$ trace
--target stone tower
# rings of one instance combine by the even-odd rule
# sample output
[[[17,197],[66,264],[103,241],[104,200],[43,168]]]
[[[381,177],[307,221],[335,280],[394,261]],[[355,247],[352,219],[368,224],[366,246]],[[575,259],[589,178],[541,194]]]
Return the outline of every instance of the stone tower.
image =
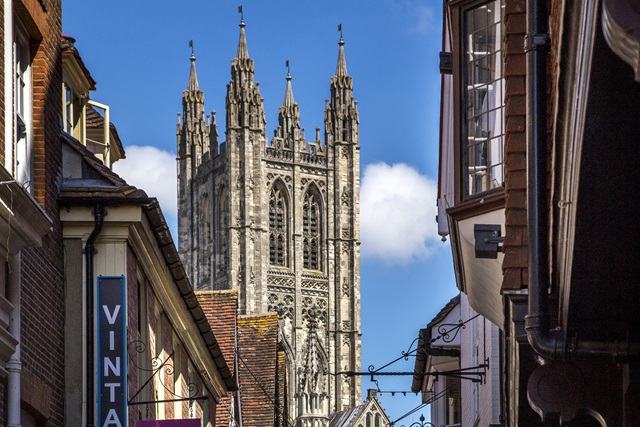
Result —
[[[300,123],[300,110],[294,99],[291,74],[287,73],[284,101],[279,110],[277,127],[271,140],[267,139],[265,114],[258,84],[254,83],[254,63],[248,53],[244,21],[241,21],[237,55],[231,62],[231,80],[227,86],[226,107],[226,141],[219,143],[215,114],[204,116],[204,93],[199,90],[193,53],[187,89],[183,93],[183,112],[177,123],[178,160],[179,252],[196,289],[238,289],[241,313],[278,312],[280,320],[282,349],[287,355],[287,413],[301,427],[319,427],[328,425],[328,414],[361,404],[360,379],[334,374],[338,371],[361,371],[359,244],[359,163],[358,110],[353,95],[353,82],[347,71],[342,36],[340,40],[336,71],[330,82],[330,98],[325,102],[324,141],[318,126],[313,140],[307,141]]]

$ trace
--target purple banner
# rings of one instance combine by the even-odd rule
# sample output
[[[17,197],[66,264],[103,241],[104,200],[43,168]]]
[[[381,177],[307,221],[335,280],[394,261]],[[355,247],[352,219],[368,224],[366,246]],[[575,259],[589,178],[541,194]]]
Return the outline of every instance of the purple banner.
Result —
[[[181,419],[179,420],[141,420],[136,423],[136,427],[201,427],[201,419]]]

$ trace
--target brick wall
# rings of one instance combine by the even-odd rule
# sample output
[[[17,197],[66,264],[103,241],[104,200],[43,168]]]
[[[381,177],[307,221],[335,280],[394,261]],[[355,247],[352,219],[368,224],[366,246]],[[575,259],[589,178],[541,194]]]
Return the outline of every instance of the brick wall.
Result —
[[[4,78],[0,79],[0,164],[4,165],[5,157],[4,149],[5,145],[5,138],[4,140],[5,128],[4,118],[5,110],[4,97],[5,93]],[[4,60],[4,52],[5,42],[4,25],[0,25],[0,76],[4,76],[5,67]],[[0,22],[4,22],[4,8],[0,6]],[[1,416],[4,408],[0,408],[0,414]],[[0,419],[4,419],[3,415]]]
[[[509,290],[526,288],[528,281],[527,271],[528,259],[527,239],[526,148],[526,59],[524,48],[524,37],[527,31],[526,20],[526,0],[506,1],[505,16],[505,75],[506,83],[505,106],[506,128],[505,158],[506,170],[505,184],[506,202],[506,235],[503,249],[505,254],[503,265],[504,276],[502,289]],[[550,52],[547,63],[547,135],[548,171],[552,168],[551,151],[555,104],[553,95],[556,90],[558,64],[559,30],[562,18],[561,13],[563,3],[559,0],[548,0],[548,9],[550,16]],[[552,176],[549,171],[549,184]]]
[[[505,255],[503,263],[503,289],[520,289],[527,284],[527,243],[526,184],[526,62],[524,50],[524,38],[526,31],[526,0],[511,0],[506,2],[504,15],[505,29],[505,78],[506,82],[505,105],[506,138],[505,147],[505,157],[506,231],[503,249]]]
[[[127,342],[139,340],[142,344],[143,357],[137,358],[133,348],[129,348],[128,376],[129,398],[135,394],[149,377],[150,373],[144,369],[151,369],[155,357],[156,368],[173,352],[174,356],[134,400],[141,401],[187,397],[191,393],[201,396],[208,393],[196,367],[191,373],[196,377],[190,379],[195,390],[189,389],[189,354],[182,344],[175,340],[177,336],[175,330],[163,308],[157,307],[158,301],[148,280],[139,265],[135,252],[129,246],[127,257],[127,311],[128,317]],[[134,425],[139,419],[156,419],[157,409],[161,404],[164,409],[164,419],[189,418],[191,414],[191,401],[177,403],[171,402],[160,404],[132,405],[129,409],[129,425]],[[209,419],[214,419],[215,404],[212,398],[205,402],[193,401],[193,412],[196,418],[203,418],[203,405],[209,405]],[[140,298],[146,299],[146,316],[142,314],[143,319],[139,316],[140,306]],[[156,340],[161,341],[163,350],[161,354],[156,353]],[[159,319],[155,319],[158,309],[163,312]],[[156,396],[156,390],[163,390],[164,395]],[[180,382],[175,384],[175,375],[180,375]],[[160,378],[164,386],[157,384]],[[134,360],[141,364],[136,366]],[[139,325],[139,318],[143,323]]]
[[[62,81],[60,51],[61,17],[61,0],[51,0],[41,2],[26,0],[14,2],[16,12],[33,38],[32,48],[34,57],[32,62],[33,88],[34,196],[53,221],[53,229],[45,236],[41,247],[23,251],[21,260],[22,290],[22,320],[21,343],[22,373],[22,398],[34,411],[35,417],[47,421],[48,426],[62,426],[64,421],[64,286],[62,232],[57,203],[58,190],[57,184],[61,171],[61,151],[59,117],[62,108],[60,92]],[[38,32],[42,37],[40,41],[36,37]],[[45,401],[37,397],[48,396]]]

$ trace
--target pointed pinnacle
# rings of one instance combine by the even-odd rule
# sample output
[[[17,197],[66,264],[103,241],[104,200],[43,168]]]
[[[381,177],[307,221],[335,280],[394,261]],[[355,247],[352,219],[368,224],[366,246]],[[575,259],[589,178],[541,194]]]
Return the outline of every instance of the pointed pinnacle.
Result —
[[[196,59],[195,54],[192,52],[190,59],[191,62],[189,79],[188,86],[188,90],[199,90],[195,63]]]
[[[246,40],[245,29],[245,25],[243,18],[240,23],[240,36],[237,54],[237,58],[241,59],[248,58],[250,58],[249,57]]]
[[[346,66],[346,62],[344,52],[344,43],[345,45],[343,38],[341,37],[339,41],[339,52],[338,61],[336,69],[336,76],[347,76],[348,74]]]
[[[292,78],[290,72],[288,72],[286,78],[287,81],[284,102],[284,106],[286,107],[290,107],[294,105],[294,100],[292,86],[292,82],[291,84]]]

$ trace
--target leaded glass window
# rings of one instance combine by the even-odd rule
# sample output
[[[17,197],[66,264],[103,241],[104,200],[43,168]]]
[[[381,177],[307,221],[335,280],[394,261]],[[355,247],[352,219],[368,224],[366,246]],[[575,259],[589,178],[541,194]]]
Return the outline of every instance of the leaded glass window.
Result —
[[[463,11],[462,40],[464,56],[462,60],[462,91],[465,101],[463,112],[463,175],[464,197],[470,197],[502,186],[504,179],[504,160],[503,156],[504,138],[504,92],[502,38],[503,38],[502,23],[504,0],[493,0]]]

